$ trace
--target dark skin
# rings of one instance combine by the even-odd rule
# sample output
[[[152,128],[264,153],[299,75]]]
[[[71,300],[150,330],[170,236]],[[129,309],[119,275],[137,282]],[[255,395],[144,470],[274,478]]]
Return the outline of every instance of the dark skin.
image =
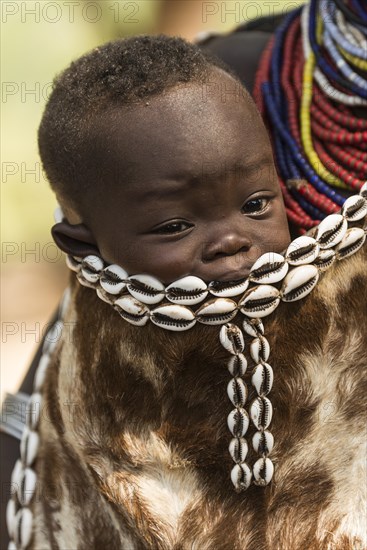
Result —
[[[53,235],[58,245],[69,254],[80,255],[80,240],[91,246],[90,253],[97,250],[107,262],[120,264],[129,274],[146,273],[153,275],[166,284],[190,274],[195,275],[208,282],[212,280],[236,280],[246,277],[254,261],[265,252],[282,252],[290,241],[287,221],[267,133],[254,106],[237,81],[220,69],[213,68],[209,86],[196,83],[180,85],[161,95],[134,106],[110,112],[95,125],[93,161],[98,163],[98,173],[105,178],[103,200],[91,201],[84,218],[61,201],[66,217],[71,223],[64,222],[53,227]]]
[[[203,47],[214,51],[235,70],[250,91],[254,80],[254,72],[257,67],[261,53],[271,35],[270,33],[254,32],[248,33],[242,32],[235,36],[231,34],[211,41],[209,45]],[[1,477],[4,489],[3,500],[4,504],[10,495],[9,487],[11,473],[15,462],[19,457],[19,440],[1,432],[0,436],[1,442],[0,451]],[[63,223],[61,227],[61,240],[65,241],[70,234],[73,249],[79,251],[84,249],[84,255],[98,251],[91,231],[84,224],[74,225]],[[34,375],[41,355],[42,343],[38,349],[29,370],[22,383],[19,390],[28,394],[32,393]],[[5,504],[2,508],[1,521],[1,527],[2,539],[5,546],[8,544],[9,540],[5,523]],[[78,224],[81,220],[80,216],[74,213],[63,204],[65,212],[69,213],[71,224]],[[54,320],[57,317],[55,312]]]
[[[208,49],[213,51],[233,68],[241,78],[248,90],[252,90],[255,72],[263,49],[271,36],[271,32],[241,32],[236,35],[232,33],[223,37],[211,40],[208,45],[203,46],[203,49]],[[8,486],[15,461],[19,458],[19,441],[3,432],[0,436],[1,441],[0,452],[1,475],[4,488]],[[94,240],[89,230],[84,224],[78,225],[62,224],[64,239],[70,233],[79,238],[73,238],[74,247],[80,250],[84,247],[86,254],[95,251]],[[32,390],[35,371],[41,355],[41,345],[40,345],[27,374],[18,390],[31,394]],[[9,541],[5,524],[5,505],[1,516],[1,534],[5,546]],[[78,216],[73,218],[69,211],[72,224],[76,224],[81,220]],[[4,489],[3,503],[10,497],[9,491]],[[63,205],[66,213],[67,208]]]

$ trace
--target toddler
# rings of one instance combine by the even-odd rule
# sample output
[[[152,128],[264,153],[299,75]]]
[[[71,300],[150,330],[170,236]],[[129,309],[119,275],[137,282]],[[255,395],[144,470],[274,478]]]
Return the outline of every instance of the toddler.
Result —
[[[298,301],[315,287],[321,271],[361,247],[366,235],[359,226],[347,230],[348,222],[362,219],[367,209],[366,196],[352,197],[341,215],[326,218],[317,229],[317,237],[304,236],[291,248],[286,214],[266,131],[251,99],[236,76],[217,59],[179,38],[139,36],[101,46],[76,61],[57,78],[38,133],[42,163],[63,211],[51,232],[57,244],[67,255],[71,269],[70,294],[63,302],[61,319],[46,339],[34,383],[31,405],[44,407],[29,416],[11,482],[18,487],[6,509],[10,535],[20,548],[137,549],[177,550],[181,549],[326,548],[320,541],[334,536],[335,526],[345,515],[345,509],[326,508],[342,500],[347,491],[342,474],[334,484],[335,458],[341,453],[333,432],[322,424],[314,436],[318,410],[329,404],[332,382],[347,359],[359,373],[363,365],[365,296],[352,290],[341,298],[344,308],[333,306],[344,271],[336,269],[322,291],[309,301]],[[340,431],[346,451],[358,456],[363,429]],[[261,318],[273,312],[281,300],[291,302],[266,324],[274,340],[267,340]],[[350,269],[359,285],[365,273],[364,257],[356,255]],[[362,497],[354,485],[355,505],[347,504],[353,522]],[[351,533],[345,530],[338,534],[355,548],[359,529]],[[271,357],[278,389],[270,394],[274,378],[268,355],[276,339],[276,356]],[[338,365],[329,359],[331,346],[337,347]],[[272,419],[274,405],[276,441],[268,429]],[[323,363],[322,375],[315,376],[312,365]],[[274,471],[273,460],[277,463],[277,483],[270,484]],[[337,387],[360,387],[336,380]],[[349,416],[354,427],[357,414]]]
[[[53,237],[60,248],[69,254],[79,257],[98,252],[109,263],[120,264],[129,274],[147,272],[167,284],[190,273],[206,281],[243,279],[257,258],[267,251],[283,251],[290,240],[284,206],[268,138],[264,126],[251,98],[236,76],[218,60],[180,39],[161,36],[133,38],[108,44],[97,48],[71,65],[56,81],[39,129],[39,146],[44,167],[66,218],[53,228]]]

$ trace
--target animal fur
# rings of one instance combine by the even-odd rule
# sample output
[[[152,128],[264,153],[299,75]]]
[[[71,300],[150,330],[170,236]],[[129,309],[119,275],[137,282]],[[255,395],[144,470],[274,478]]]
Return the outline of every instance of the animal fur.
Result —
[[[32,505],[36,518],[32,549],[217,550],[362,550],[367,547],[366,503],[366,451],[367,281],[366,249],[336,264],[328,271],[308,298],[292,304],[282,304],[265,323],[266,334],[272,349],[269,363],[273,366],[275,378],[270,398],[275,409],[271,428],[276,444],[271,456],[276,468],[272,483],[266,489],[252,485],[244,494],[235,492],[229,477],[233,462],[228,453],[229,433],[225,420],[232,407],[225,393],[230,376],[226,367],[228,354],[219,343],[219,327],[197,326],[187,332],[173,333],[149,324],[143,328],[131,326],[89,289],[79,285],[72,274],[72,300],[66,316],[64,333],[48,372],[44,389],[45,407],[40,426],[41,446],[36,465],[39,486]],[[248,461],[252,465],[257,458],[250,449]],[[253,430],[250,426],[246,437],[250,443]]]

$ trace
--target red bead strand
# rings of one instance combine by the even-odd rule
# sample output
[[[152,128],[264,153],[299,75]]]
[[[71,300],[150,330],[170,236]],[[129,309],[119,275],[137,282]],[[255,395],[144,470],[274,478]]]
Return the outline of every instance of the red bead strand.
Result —
[[[326,168],[340,178],[343,182],[354,190],[360,190],[364,182],[353,176],[350,172],[346,170],[341,166],[335,163],[335,162],[327,153],[324,148],[318,140],[314,140],[314,147],[321,161]]]

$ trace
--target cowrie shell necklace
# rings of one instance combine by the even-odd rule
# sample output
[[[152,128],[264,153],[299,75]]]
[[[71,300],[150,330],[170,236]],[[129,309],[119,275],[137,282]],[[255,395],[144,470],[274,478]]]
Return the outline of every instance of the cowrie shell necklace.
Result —
[[[293,302],[304,298],[315,288],[321,273],[329,268],[334,262],[349,257],[362,247],[367,237],[367,181],[358,195],[351,196],[345,202],[339,214],[330,214],[318,225],[313,236],[306,235],[293,239],[284,254],[266,253],[256,260],[247,278],[243,281],[227,282],[212,281],[208,285],[198,277],[188,276],[165,286],[156,278],[145,274],[129,276],[123,268],[117,265],[107,265],[101,257],[91,255],[84,258],[67,257],[67,266],[75,272],[80,284],[95,289],[98,297],[109,304],[128,322],[137,326],[143,326],[149,321],[166,330],[183,331],[191,329],[195,324],[220,325],[219,341],[228,354],[227,368],[232,377],[227,384],[227,395],[234,407],[227,417],[227,424],[232,437],[227,448],[234,463],[230,475],[235,491],[242,492],[252,484],[266,487],[274,475],[274,465],[269,457],[274,445],[274,437],[268,429],[273,415],[272,403],[269,398],[274,378],[273,369],[269,363],[270,349],[262,319],[270,315],[281,302]],[[39,446],[38,426],[42,401],[42,388],[51,357],[59,339],[63,324],[62,318],[70,298],[67,289],[60,307],[60,318],[46,335],[43,351],[34,380],[34,391],[30,399],[30,408],[20,446],[21,458],[16,462],[11,479],[11,496],[7,508],[7,522],[10,539],[9,550],[25,549],[31,544],[33,524],[32,500],[36,491],[37,477],[34,468]],[[248,354],[256,364],[251,373],[251,383],[258,395],[247,407],[248,388],[243,378],[247,368],[244,333],[251,337]],[[251,422],[257,428],[250,443],[259,457],[252,466],[247,463],[248,443],[245,436]],[[242,328],[230,322],[238,313],[242,314]],[[349,223],[364,220],[363,227],[348,227]],[[202,304],[195,312],[188,306]]]
[[[143,326],[149,321],[164,329],[172,331],[187,331],[199,323],[206,325],[222,325],[219,332],[220,343],[230,353],[227,366],[232,378],[227,385],[227,394],[234,407],[226,420],[232,437],[229,446],[229,452],[235,464],[231,471],[230,476],[236,491],[246,490],[252,483],[262,486],[267,485],[273,477],[274,467],[269,457],[274,444],[274,437],[268,430],[273,414],[272,404],[268,396],[272,388],[274,376],[272,367],[269,363],[270,349],[262,320],[273,312],[281,302],[294,302],[306,297],[315,287],[322,272],[329,268],[336,260],[341,260],[353,254],[362,247],[366,238],[366,227],[348,227],[348,223],[362,220],[367,215],[367,181],[358,195],[351,196],[345,202],[339,214],[330,214],[318,225],[313,236],[306,235],[293,239],[284,254],[266,253],[256,260],[247,278],[243,281],[229,282],[212,281],[208,285],[198,277],[188,276],[164,286],[158,279],[149,275],[141,274],[129,276],[123,268],[117,265],[106,265],[103,259],[98,256],[90,255],[84,258],[67,257],[67,265],[74,271],[80,284],[95,289],[99,298],[109,304],[128,322],[137,326]],[[251,381],[258,395],[246,409],[248,390],[243,377],[247,369],[243,331],[252,338],[249,348],[249,355],[255,363]],[[251,421],[257,430],[252,439],[252,445],[259,458],[252,467],[245,462],[248,446],[245,436]],[[242,329],[231,322],[238,313],[243,314]],[[203,304],[195,311],[189,306]]]

